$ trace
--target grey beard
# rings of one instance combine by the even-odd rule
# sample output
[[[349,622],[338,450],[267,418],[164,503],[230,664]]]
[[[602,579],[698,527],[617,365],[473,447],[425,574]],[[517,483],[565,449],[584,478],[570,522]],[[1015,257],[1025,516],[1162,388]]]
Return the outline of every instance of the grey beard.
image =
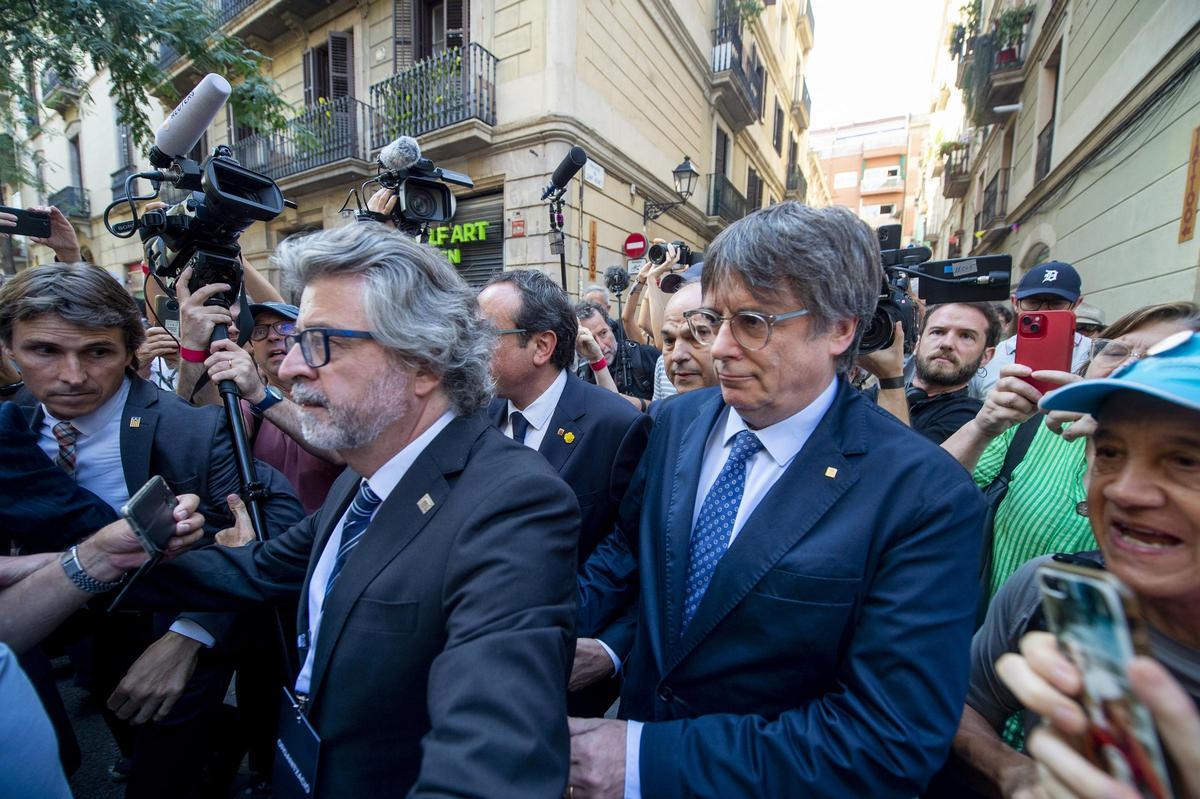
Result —
[[[319,421],[306,409],[302,408],[300,416],[302,436],[312,445],[322,449],[344,451],[360,449],[371,443],[403,413],[403,405],[385,405],[381,407],[364,407],[357,405],[346,407],[331,406],[322,392],[304,383],[298,382],[293,384],[291,394],[295,402],[314,402],[324,406],[327,414],[327,420]],[[385,377],[377,381],[365,395],[376,398],[397,396],[386,389],[390,378]]]

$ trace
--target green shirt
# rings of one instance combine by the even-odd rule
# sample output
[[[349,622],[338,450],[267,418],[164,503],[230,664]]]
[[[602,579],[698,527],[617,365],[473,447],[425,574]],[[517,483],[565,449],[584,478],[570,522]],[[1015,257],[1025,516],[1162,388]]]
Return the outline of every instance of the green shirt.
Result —
[[[1086,499],[1083,480],[1086,467],[1086,438],[1066,441],[1041,423],[1027,452],[1014,470],[1006,496],[995,515],[991,589],[993,595],[1011,574],[1031,558],[1061,552],[1073,553],[1097,548],[1088,519],[1076,512],[1077,505]],[[978,462],[973,477],[978,486],[985,489],[999,472],[1018,426],[1014,426],[988,444]]]

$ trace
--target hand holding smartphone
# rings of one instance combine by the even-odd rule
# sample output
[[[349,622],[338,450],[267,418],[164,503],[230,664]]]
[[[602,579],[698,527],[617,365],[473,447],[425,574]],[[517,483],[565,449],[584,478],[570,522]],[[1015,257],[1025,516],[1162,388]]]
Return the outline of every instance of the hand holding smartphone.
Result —
[[[1048,310],[1033,312],[1023,312],[1018,316],[1015,362],[1027,366],[1033,371],[1046,370],[1070,372],[1073,358],[1075,329],[1075,313],[1070,310]],[[1059,387],[1058,384],[1030,378],[1025,380],[1044,394]]]
[[[140,489],[121,508],[122,516],[126,519],[141,542],[145,550],[152,558],[163,554],[176,531],[176,522],[174,511],[178,501],[174,494],[161,476],[155,476]]]
[[[16,221],[15,226],[7,226],[0,223],[0,233],[15,235],[45,238],[50,237],[50,213],[0,206],[0,212],[15,217]]]
[[[1047,622],[1065,656],[1077,667],[1083,680],[1081,699],[1089,727],[1080,744],[1081,754],[1102,770],[1139,792],[1145,799],[1173,799],[1167,764],[1151,714],[1132,691],[1128,678],[1128,666],[1135,656],[1146,651],[1146,634],[1135,599],[1115,577],[1101,570],[1054,562],[1038,568],[1037,578]]]

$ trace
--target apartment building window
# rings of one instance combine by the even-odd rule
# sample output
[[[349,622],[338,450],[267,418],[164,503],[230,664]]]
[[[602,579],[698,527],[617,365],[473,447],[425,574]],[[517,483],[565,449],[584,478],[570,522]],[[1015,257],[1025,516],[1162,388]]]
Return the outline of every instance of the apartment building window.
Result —
[[[784,123],[784,113],[777,97],[774,102],[774,116],[773,123],[772,144],[777,154],[782,154],[782,147]]]
[[[69,185],[75,187],[83,187],[80,143],[78,134],[70,136],[67,140],[68,152],[68,165],[70,181]]]
[[[856,186],[858,182],[858,173],[854,171],[843,171],[835,174],[833,180],[833,189],[843,189],[852,188]]]
[[[134,154],[132,134],[128,125],[122,124],[118,124],[117,129],[117,162],[120,167],[131,166],[134,162]]]
[[[749,167],[747,175],[747,206],[749,210],[756,210],[762,206],[763,186],[761,179],[754,167]]]
[[[716,141],[714,149],[714,173],[721,176],[728,176],[728,169],[729,137],[719,126],[716,131]]]
[[[397,6],[410,5],[412,9],[416,50],[418,60],[439,55],[449,49],[460,48],[468,41],[467,30],[467,23],[469,19],[469,9],[467,0],[397,0]]]
[[[305,51],[303,55],[304,101],[306,106],[314,105],[321,99],[329,100],[354,96],[353,49],[353,38],[351,32],[331,31],[325,43]]]
[[[244,140],[252,135],[254,131],[248,124],[238,122],[233,111],[232,104],[225,105],[226,113],[227,141],[231,146],[236,143]]]
[[[793,170],[797,167],[798,151],[798,146],[794,136],[789,136],[789,140],[787,160],[787,168],[790,173]]]
[[[31,69],[27,65],[25,79],[25,87],[28,100],[28,104],[24,107],[26,127],[31,131],[40,127],[38,92],[37,81]]]
[[[1055,47],[1041,69],[1038,90],[1037,125],[1037,145],[1035,163],[1035,181],[1040,181],[1049,174],[1051,163],[1061,63],[1062,45],[1061,40]]]

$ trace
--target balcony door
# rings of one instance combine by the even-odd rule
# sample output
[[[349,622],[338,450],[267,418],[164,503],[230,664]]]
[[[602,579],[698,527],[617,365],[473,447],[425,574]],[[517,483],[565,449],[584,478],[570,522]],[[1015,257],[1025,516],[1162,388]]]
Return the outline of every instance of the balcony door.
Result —
[[[315,165],[349,157],[355,152],[355,144],[359,137],[357,105],[354,99],[353,36],[350,31],[331,31],[323,44],[305,51],[303,58],[306,109],[296,121],[305,128],[306,138],[297,154],[301,162],[310,162]]]
[[[411,10],[412,30],[416,60],[437,57],[449,50],[463,47],[469,41],[468,32],[469,9],[467,0],[398,0],[397,5],[408,4]]]

